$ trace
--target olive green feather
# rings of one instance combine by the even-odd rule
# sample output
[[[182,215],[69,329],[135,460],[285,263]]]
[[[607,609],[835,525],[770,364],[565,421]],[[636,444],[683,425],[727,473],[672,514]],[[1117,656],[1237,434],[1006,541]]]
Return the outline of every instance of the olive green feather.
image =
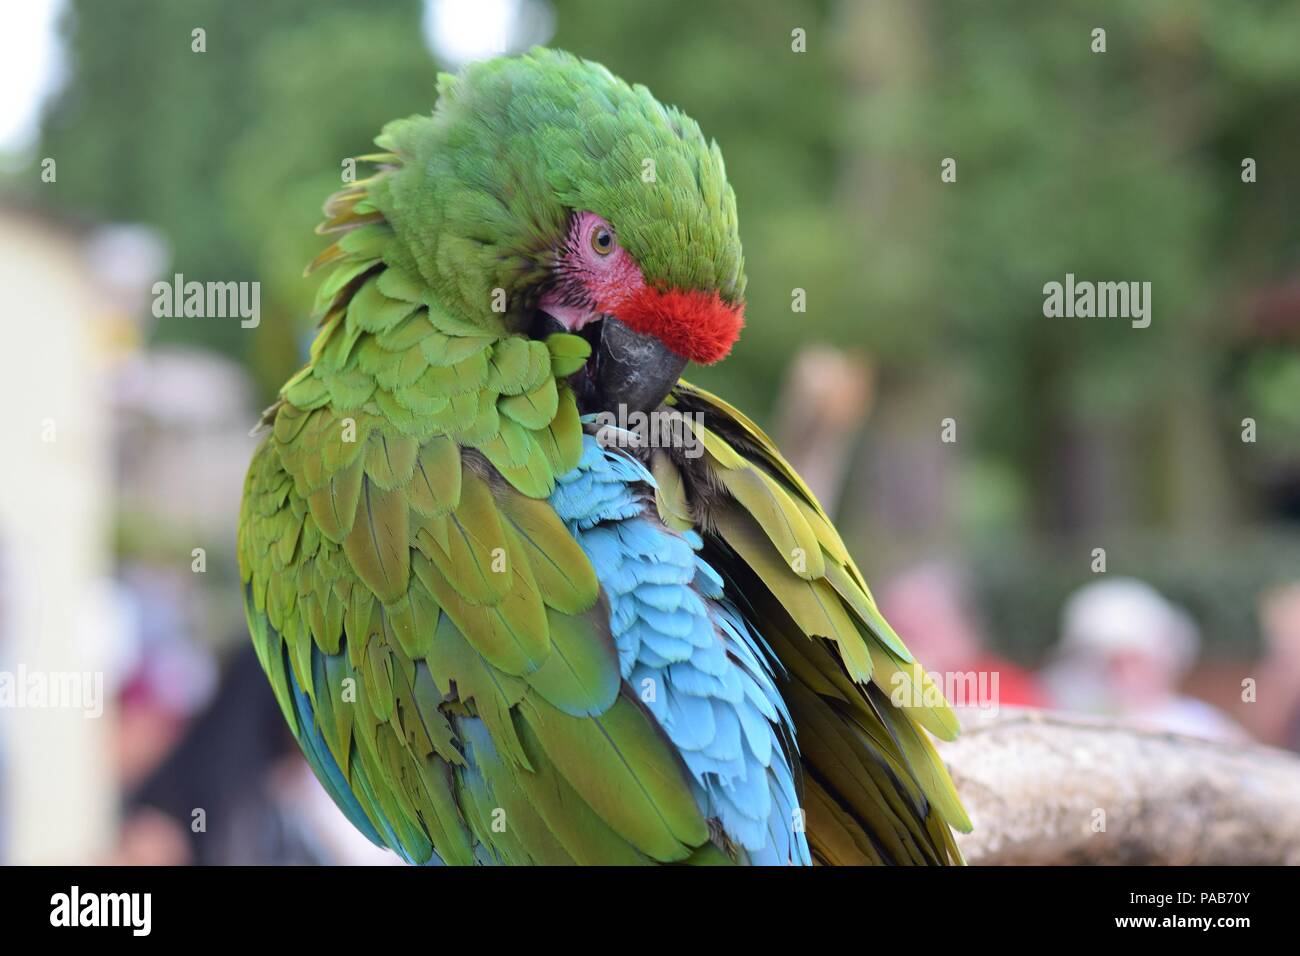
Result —
[[[880,613],[848,551],[810,491],[754,422],[717,397],[682,381],[670,399],[676,409],[699,414],[704,424],[694,426],[707,454],[701,459],[706,485],[722,492],[706,495],[711,562],[744,593],[753,620],[793,679],[789,696],[804,762],[822,779],[816,799],[818,828],[808,830],[814,854],[852,854],[842,840],[835,851],[820,844],[821,834],[850,833],[858,843],[889,841],[893,852],[939,861],[960,860],[948,828],[971,829],[946,770],[924,731],[949,740],[958,733],[957,721],[936,683],[918,665]],[[661,512],[670,509],[663,488],[674,497],[682,468],[662,458],[656,460]],[[886,774],[868,786],[864,773]],[[791,554],[816,557],[799,564]],[[904,831],[909,835],[904,843],[893,842]],[[865,856],[880,856],[878,845]]]

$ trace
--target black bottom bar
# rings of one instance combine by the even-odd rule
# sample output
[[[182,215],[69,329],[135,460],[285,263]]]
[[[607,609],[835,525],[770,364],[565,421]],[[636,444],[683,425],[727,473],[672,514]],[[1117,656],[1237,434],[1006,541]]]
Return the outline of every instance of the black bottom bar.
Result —
[[[398,868],[257,868],[124,869],[47,867],[0,869],[0,912],[9,932],[127,939],[134,936],[212,943],[323,942],[340,946],[352,940],[382,947],[391,932],[452,934],[460,946],[480,944],[499,949],[508,933],[530,943],[591,934],[587,921],[621,924],[648,937],[694,928],[730,942],[750,931],[766,935],[777,924],[809,934],[808,943],[846,933],[880,941],[907,936],[1071,941],[1102,936],[1148,938],[1199,936],[1224,941],[1258,930],[1278,932],[1294,919],[1296,871],[1283,868],[976,868],[945,870],[465,870]]]

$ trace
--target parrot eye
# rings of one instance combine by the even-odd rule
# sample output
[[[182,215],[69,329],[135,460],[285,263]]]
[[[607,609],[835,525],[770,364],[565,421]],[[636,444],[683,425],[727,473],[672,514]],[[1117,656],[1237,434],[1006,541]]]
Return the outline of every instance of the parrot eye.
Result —
[[[614,238],[610,230],[603,226],[599,226],[591,232],[590,242],[591,247],[598,255],[605,256],[609,255],[613,251],[614,245]]]

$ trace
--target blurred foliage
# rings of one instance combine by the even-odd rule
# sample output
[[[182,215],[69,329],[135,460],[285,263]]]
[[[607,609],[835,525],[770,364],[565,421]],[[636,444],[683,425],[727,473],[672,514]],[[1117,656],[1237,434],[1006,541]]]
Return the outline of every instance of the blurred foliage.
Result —
[[[431,106],[436,70],[420,38],[420,0],[391,0],[362,7],[350,0],[282,0],[265,4],[233,4],[219,0],[123,0],[113,3],[71,0],[63,22],[73,77],[45,115],[40,154],[59,158],[59,186],[47,192],[62,209],[103,219],[143,222],[161,228],[172,249],[171,270],[192,279],[256,279],[262,282],[262,322],[254,336],[232,322],[164,320],[155,328],[155,341],[190,341],[254,362],[264,396],[272,393],[297,364],[313,287],[301,272],[324,244],[313,232],[325,196],[341,187],[342,159],[367,151],[384,122]],[[203,27],[207,52],[193,53],[191,31]]]
[[[749,281],[748,328],[732,360],[692,376],[767,420],[782,370],[797,348],[818,339],[871,354],[880,365],[879,418],[922,422],[935,406],[963,422],[951,525],[942,540],[994,551],[1006,536],[1049,533],[1071,542],[1103,525],[1195,533],[1212,568],[1225,528],[1269,515],[1273,482],[1300,456],[1300,307],[1287,317],[1291,334],[1261,344],[1248,321],[1255,296],[1296,274],[1300,240],[1300,56],[1300,5],[1291,0],[1135,0],[1094,5],[991,0],[975,10],[959,0],[779,0],[741,4],[555,0],[556,45],[597,60],[692,114],[722,147],[739,201]],[[189,277],[260,278],[264,321],[254,336],[232,323],[162,321],[155,338],[194,340],[250,362],[267,396],[299,360],[313,286],[300,272],[322,244],[310,231],[346,157],[365,151],[385,120],[432,107],[436,66],[421,40],[419,0],[293,0],[239,5],[217,0],[69,0],[70,82],[46,116],[40,154],[59,157],[59,189],[41,193],[69,211],[158,225],[173,246],[173,270]],[[1155,320],[1143,331],[1120,319],[1044,319],[1042,286],[1069,273],[1081,279],[1151,281]],[[867,538],[892,502],[871,493],[845,496],[846,525]],[[1240,443],[1241,418],[1259,419],[1259,444]],[[1042,565],[1035,557],[1015,566],[1023,591]],[[1016,624],[1020,634],[1051,631],[1046,615]],[[207,53],[190,52],[193,27],[207,29]],[[957,183],[941,183],[940,162],[957,160]],[[807,314],[791,312],[793,289],[807,290]],[[1240,180],[1245,156],[1257,160],[1258,182]],[[807,31],[807,53],[791,52],[793,29]],[[1093,28],[1106,29],[1106,53],[1091,52]]]
[[[855,245],[869,250],[853,288],[860,301],[845,313],[907,316],[907,321],[843,323],[836,340],[860,337],[895,362],[918,363],[936,376],[961,376],[980,446],[974,456],[1023,484],[1022,495],[1060,485],[1062,446],[1079,429],[1095,433],[1098,444],[1123,445],[1152,476],[1168,472],[1171,451],[1179,471],[1134,494],[1133,518],[1149,514],[1172,525],[1222,522],[1252,508],[1219,495],[1224,458],[1241,452],[1237,429],[1220,430],[1217,412],[1231,406],[1233,396],[1211,390],[1244,320],[1245,291],[1295,273],[1300,228],[1294,170],[1300,162],[1300,113],[1279,106],[1300,94],[1300,59],[1283,57],[1279,37],[1300,35],[1300,7],[1292,3],[1222,4],[1190,0],[1088,6],[1009,2],[982,5],[979,17],[958,2],[864,4],[843,35],[846,46],[887,50],[883,63],[864,66],[850,120],[865,156],[855,195],[880,197],[882,205],[862,213]],[[1049,320],[1042,317],[1043,284],[1070,273],[1080,278],[1151,281],[1155,321],[1142,331],[1118,319]],[[957,183],[939,186],[940,158],[957,159]],[[1240,164],[1247,155],[1258,162],[1259,182],[1243,184]],[[1092,29],[1106,28],[1106,53],[1091,52]],[[876,30],[904,41],[892,49],[870,39]],[[1175,424],[1202,434],[1174,438]]]

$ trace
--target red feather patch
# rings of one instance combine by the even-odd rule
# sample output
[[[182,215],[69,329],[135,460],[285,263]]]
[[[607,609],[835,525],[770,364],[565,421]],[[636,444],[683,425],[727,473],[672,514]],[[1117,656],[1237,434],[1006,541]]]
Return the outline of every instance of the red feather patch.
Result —
[[[713,364],[728,355],[744,324],[743,305],[729,306],[717,292],[670,290],[660,291],[645,284],[611,311],[616,317],[635,332],[654,336],[673,352],[699,364]]]

